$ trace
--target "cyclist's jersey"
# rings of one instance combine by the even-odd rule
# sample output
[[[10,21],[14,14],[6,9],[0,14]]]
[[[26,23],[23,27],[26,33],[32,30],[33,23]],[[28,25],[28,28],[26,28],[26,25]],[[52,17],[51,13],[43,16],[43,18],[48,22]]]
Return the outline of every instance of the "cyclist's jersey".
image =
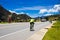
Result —
[[[34,22],[34,19],[31,19],[30,22]]]

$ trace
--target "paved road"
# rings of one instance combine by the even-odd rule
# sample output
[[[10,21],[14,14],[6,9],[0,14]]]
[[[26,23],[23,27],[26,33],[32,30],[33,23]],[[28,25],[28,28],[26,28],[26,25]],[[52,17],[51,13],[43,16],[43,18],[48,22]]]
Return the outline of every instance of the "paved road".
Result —
[[[4,24],[0,24],[0,40],[25,40],[35,33],[36,32],[40,30],[41,29],[42,29],[51,24],[51,22],[50,24],[47,20],[47,22],[35,22],[34,29],[36,30],[31,32],[30,30],[29,32],[29,25],[30,27],[29,22],[23,23],[16,23]]]

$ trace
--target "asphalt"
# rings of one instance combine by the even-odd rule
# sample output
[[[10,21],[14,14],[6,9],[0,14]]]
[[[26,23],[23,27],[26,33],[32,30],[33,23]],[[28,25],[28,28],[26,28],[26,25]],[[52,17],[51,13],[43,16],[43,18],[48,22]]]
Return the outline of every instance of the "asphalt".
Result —
[[[35,22],[35,23],[34,27],[35,31],[30,31],[29,28],[30,24],[29,26],[29,22],[25,23],[17,23],[5,24],[0,24],[0,40],[26,40],[27,39],[40,30],[51,24],[50,22]]]

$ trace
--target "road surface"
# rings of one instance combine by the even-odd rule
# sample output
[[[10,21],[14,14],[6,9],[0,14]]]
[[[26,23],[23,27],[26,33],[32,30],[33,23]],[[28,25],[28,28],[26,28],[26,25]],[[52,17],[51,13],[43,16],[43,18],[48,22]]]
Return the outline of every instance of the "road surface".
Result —
[[[34,27],[35,31],[30,31],[29,28],[30,24],[29,26],[29,22],[16,23],[4,24],[0,24],[0,40],[26,40],[28,38],[41,29],[42,29],[51,24],[51,23],[47,21],[48,22],[35,22],[35,23]]]

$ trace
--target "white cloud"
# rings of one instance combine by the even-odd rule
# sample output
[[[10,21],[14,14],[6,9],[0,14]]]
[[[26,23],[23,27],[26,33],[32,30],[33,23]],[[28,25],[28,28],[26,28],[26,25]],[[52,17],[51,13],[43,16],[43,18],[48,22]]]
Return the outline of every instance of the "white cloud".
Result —
[[[20,12],[20,14],[26,14],[24,12]]]
[[[39,16],[36,14],[32,15],[29,15],[34,18]]]
[[[9,10],[11,13],[21,14],[25,14],[29,15],[29,13],[19,12],[19,13],[15,11]]]
[[[34,7],[26,7],[14,9],[15,10],[39,10],[44,7],[39,6],[36,6]]]
[[[52,9],[54,8],[48,10],[46,9],[41,9],[39,13],[43,13],[48,12],[46,13],[54,12],[58,12],[58,10],[56,9]]]
[[[19,14],[25,14],[29,15],[29,13],[20,12]]]
[[[17,13],[15,11],[9,10],[9,12],[13,13]]]
[[[58,12],[58,10],[53,9],[49,9],[48,12]]]
[[[16,11],[21,10],[38,10],[51,7],[52,6],[34,6],[32,7],[25,7],[13,9]]]
[[[28,14],[30,13],[25,13]]]
[[[54,5],[54,7],[48,10],[46,9],[40,9],[40,12],[38,13],[43,13],[48,12],[46,13],[54,12],[58,12],[59,9],[60,11],[60,4],[58,5]]]
[[[39,6],[36,6],[34,7],[25,7],[14,9],[15,11],[18,10],[39,10],[44,7]]]
[[[59,10],[60,10],[60,3],[59,5],[55,5],[54,8],[54,9]]]
[[[45,16],[49,16],[54,14],[48,14],[50,13],[43,15]]]
[[[8,11],[12,13],[21,14],[15,11],[10,10]],[[20,13],[23,14],[23,12]]]
[[[58,12],[59,9],[60,11],[60,4],[58,5],[54,5],[54,6],[51,10],[50,8],[48,12]]]
[[[48,11],[47,9],[41,9],[39,13],[44,13]]]

